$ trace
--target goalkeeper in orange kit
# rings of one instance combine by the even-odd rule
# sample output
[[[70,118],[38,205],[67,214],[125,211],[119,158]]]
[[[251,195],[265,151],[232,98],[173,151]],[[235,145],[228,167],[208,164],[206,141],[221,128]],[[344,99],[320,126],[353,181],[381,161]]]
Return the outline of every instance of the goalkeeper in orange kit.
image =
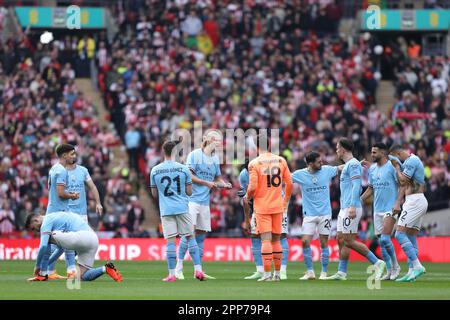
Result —
[[[282,254],[282,248],[280,242],[283,212],[287,209],[292,191],[292,185],[291,174],[285,159],[268,151],[269,145],[267,149],[259,148],[259,156],[249,163],[249,173],[250,179],[246,197],[249,200],[253,199],[255,218],[256,216],[256,228],[261,237],[262,243],[261,253],[263,258],[264,276],[257,281],[280,281],[280,273]],[[274,274],[271,274],[272,260],[274,264]],[[285,190],[284,198],[282,193],[284,184]]]

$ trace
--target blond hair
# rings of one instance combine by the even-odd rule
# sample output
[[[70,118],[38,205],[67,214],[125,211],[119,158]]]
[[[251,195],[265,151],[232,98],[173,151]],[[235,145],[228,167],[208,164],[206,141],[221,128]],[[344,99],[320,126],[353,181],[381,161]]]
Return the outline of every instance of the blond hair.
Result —
[[[212,141],[216,140],[220,140],[222,139],[222,135],[220,131],[215,129],[211,129],[207,131],[207,132],[203,137],[202,146],[203,148],[210,144]]]

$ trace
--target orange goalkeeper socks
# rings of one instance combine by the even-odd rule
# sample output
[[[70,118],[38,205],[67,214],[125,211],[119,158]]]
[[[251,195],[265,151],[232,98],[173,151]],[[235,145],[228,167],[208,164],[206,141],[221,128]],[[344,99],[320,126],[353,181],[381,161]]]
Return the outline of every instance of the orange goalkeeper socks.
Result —
[[[272,242],[273,254],[274,267],[275,271],[280,271],[281,267],[282,255],[282,249],[280,241],[275,241],[277,242]]]
[[[261,253],[263,261],[264,269],[265,272],[271,272],[271,267],[273,258],[272,245],[271,241],[265,240],[262,241]]]

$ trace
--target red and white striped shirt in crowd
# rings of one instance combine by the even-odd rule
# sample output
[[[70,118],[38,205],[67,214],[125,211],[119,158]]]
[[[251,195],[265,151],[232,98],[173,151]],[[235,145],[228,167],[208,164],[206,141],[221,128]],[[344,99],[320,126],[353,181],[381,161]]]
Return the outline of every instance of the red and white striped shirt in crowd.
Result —
[[[15,219],[14,214],[12,210],[8,210],[2,209],[0,211],[0,234],[5,234],[12,233],[14,230],[14,221]]]

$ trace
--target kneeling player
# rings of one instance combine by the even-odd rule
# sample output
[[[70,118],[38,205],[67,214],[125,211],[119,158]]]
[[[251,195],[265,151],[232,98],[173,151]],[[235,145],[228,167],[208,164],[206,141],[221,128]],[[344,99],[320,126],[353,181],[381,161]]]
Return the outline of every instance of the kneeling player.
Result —
[[[47,281],[48,275],[45,271],[41,274],[41,270],[47,270],[48,264],[52,262],[59,256],[59,251],[55,252],[50,258],[50,244],[54,244],[58,246],[58,250],[73,250],[77,252],[78,256],[78,265],[80,272],[80,278],[84,281],[92,281],[106,273],[117,282],[122,281],[122,277],[119,271],[115,267],[112,262],[108,262],[104,267],[93,268],[95,257],[98,247],[98,238],[96,234],[84,220],[80,216],[67,212],[56,212],[49,215],[43,216],[36,214],[30,214],[26,220],[26,228],[41,233],[39,250],[34,271],[34,278],[28,279],[31,281]]]
[[[159,205],[162,223],[164,237],[167,241],[166,252],[168,264],[169,274],[163,281],[168,282],[173,282],[177,280],[176,275],[176,266],[177,260],[175,240],[178,235],[186,238],[190,254],[194,263],[194,277],[202,281],[206,278],[202,270],[198,245],[194,236],[194,225],[192,217],[189,213],[188,204],[188,196],[192,195],[192,180],[188,167],[174,161],[174,156],[173,152],[177,144],[175,141],[168,141],[163,144],[163,149],[165,161],[152,168],[150,178],[152,195],[155,199],[159,199]]]

